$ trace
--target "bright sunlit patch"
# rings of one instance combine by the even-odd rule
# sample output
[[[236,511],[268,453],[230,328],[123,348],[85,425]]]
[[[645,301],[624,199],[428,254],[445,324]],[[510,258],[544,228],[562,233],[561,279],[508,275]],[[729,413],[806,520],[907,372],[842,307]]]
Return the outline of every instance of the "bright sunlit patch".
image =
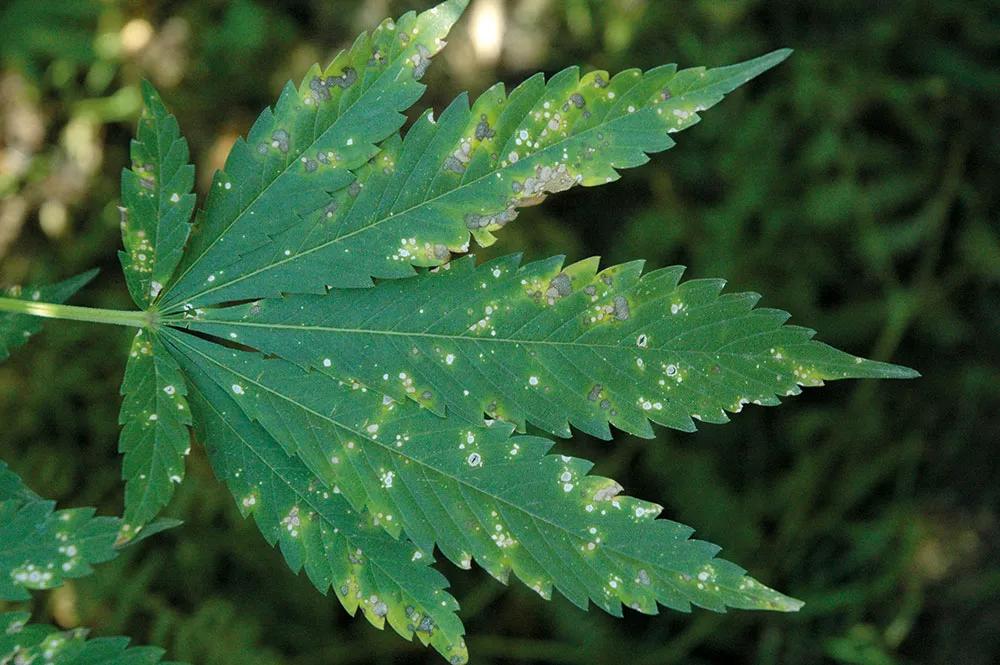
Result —
[[[505,30],[505,21],[504,0],[478,0],[471,9],[470,26],[473,47],[478,60],[484,64],[495,64],[501,53],[503,37]]]

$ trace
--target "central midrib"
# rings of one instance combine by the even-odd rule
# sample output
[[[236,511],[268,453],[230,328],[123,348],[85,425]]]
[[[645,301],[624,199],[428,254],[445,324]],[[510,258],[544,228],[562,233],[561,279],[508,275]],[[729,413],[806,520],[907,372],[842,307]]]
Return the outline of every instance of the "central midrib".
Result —
[[[457,342],[464,342],[537,345],[559,347],[575,347],[593,349],[626,350],[626,346],[613,344],[596,344],[573,341],[558,341],[494,337],[474,337],[433,333],[355,328],[341,328],[326,326],[300,326],[289,324],[256,323],[240,321],[203,320],[187,322],[182,320],[168,320],[163,322],[180,328],[196,326],[200,323],[221,327],[237,326],[284,330],[293,330],[301,332],[322,332],[367,335],[377,335],[410,338],[436,339]],[[721,355],[731,357],[751,358],[756,354],[721,351],[707,351],[676,349],[660,346],[639,351],[659,351],[698,355]],[[682,333],[687,334],[694,332],[699,328],[693,328]],[[713,325],[717,322],[701,326]]]

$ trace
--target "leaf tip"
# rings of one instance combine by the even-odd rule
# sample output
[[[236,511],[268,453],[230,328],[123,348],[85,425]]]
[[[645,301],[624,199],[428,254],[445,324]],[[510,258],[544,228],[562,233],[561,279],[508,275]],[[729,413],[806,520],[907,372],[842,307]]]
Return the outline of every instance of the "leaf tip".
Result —
[[[469,0],[447,0],[429,10],[432,13],[437,17],[443,17],[449,25],[454,24],[464,13],[469,3]]]
[[[86,286],[88,284],[100,273],[100,268],[93,268],[89,270],[82,273],[75,278],[74,279],[78,282],[80,287]]]
[[[799,612],[805,605],[804,601],[788,596],[779,593],[780,599],[776,599],[774,610],[788,613]]]
[[[859,365],[860,378],[891,379],[913,379],[920,378],[922,375],[919,371],[905,366],[859,358],[854,361]]]
[[[146,110],[154,114],[166,112],[166,110],[159,93],[155,86],[147,79],[143,78],[140,84],[141,93]]]
[[[785,61],[794,51],[789,48],[781,48],[748,61],[743,65],[749,70],[748,74],[751,78],[755,77],[773,68]]]

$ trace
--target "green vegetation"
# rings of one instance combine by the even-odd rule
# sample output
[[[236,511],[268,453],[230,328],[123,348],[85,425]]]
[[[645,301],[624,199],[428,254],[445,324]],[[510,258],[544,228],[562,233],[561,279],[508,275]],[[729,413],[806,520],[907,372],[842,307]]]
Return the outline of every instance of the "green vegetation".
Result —
[[[610,187],[558,196],[542,208],[523,208],[574,184],[597,185],[672,144],[648,127],[665,114],[684,122],[784,55],[702,75],[662,68],[617,77],[564,73],[528,80],[508,97],[494,87],[471,106],[447,92],[422,102],[447,111],[415,120],[402,141],[391,137],[421,90],[404,85],[380,113],[371,102],[387,100],[378,77],[356,76],[363,66],[422,74],[440,45],[433,21],[407,57],[380,59],[386,29],[358,42],[326,71],[314,70],[237,142],[222,174],[196,185],[209,199],[183,257],[194,179],[186,146],[152,88],[134,84],[142,70],[170,94],[204,176],[228,151],[230,128],[247,132],[247,112],[271,95],[246,75],[255,62],[279,79],[305,69],[292,44],[331,44],[321,29],[350,15],[317,13],[306,30],[299,16],[240,2],[217,16],[194,6],[128,20],[111,5],[93,6],[93,48],[61,57],[57,44],[6,47],[5,113],[24,112],[15,128],[31,127],[33,89],[64,110],[39,122],[65,123],[53,146],[23,130],[5,153],[0,238],[4,283],[44,283],[104,260],[118,222],[110,173],[135,113],[146,109],[123,183],[125,266],[130,295],[150,313],[122,313],[124,283],[109,269],[79,301],[102,309],[57,305],[92,275],[69,282],[50,298],[26,288],[6,295],[4,354],[37,330],[37,315],[140,326],[131,347],[114,329],[63,323],[0,367],[5,458],[23,475],[70,505],[98,504],[104,514],[122,514],[113,445],[117,356],[130,358],[124,382],[125,523],[98,562],[171,523],[141,528],[164,506],[188,525],[126,549],[92,576],[38,596],[34,619],[130,635],[192,662],[310,662],[424,659],[416,647],[351,622],[273,559],[211,480],[210,464],[290,565],[369,620],[421,638],[449,657],[465,658],[454,598],[461,602],[475,662],[578,662],[582,647],[596,663],[633,649],[639,662],[710,661],[889,663],[942,656],[990,659],[991,590],[989,460],[967,473],[968,458],[996,428],[996,362],[987,345],[972,364],[963,353],[989,341],[989,289],[998,259],[996,233],[984,214],[997,198],[982,164],[991,141],[971,139],[997,110],[987,68],[974,68],[989,39],[973,9],[959,15],[968,44],[939,48],[938,75],[886,63],[915,37],[874,15],[865,61],[823,60],[823,30],[776,20],[765,6],[676,8],[573,2],[541,12],[483,1],[449,41],[464,52],[429,69],[449,68],[462,87],[482,90],[491,61],[489,10],[508,6],[502,78],[517,81],[520,67],[552,69],[579,58],[612,72],[672,48],[671,60],[714,62],[747,54],[731,22],[747,18],[769,41],[793,43],[806,62],[774,85],[732,95],[733,122],[705,120],[676,151]],[[576,494],[618,494],[617,483],[588,475],[580,451],[711,538],[763,578],[807,601],[800,618],[697,613],[607,624],[558,600],[546,605],[472,574],[444,580],[428,565],[433,546],[464,568],[473,559],[500,580],[511,570],[546,597],[553,585],[578,605],[688,606],[798,607],[770,591],[747,593],[741,570],[713,557],[715,549],[664,519],[657,535],[692,544],[689,555],[649,540],[642,522],[602,525],[611,592],[562,571],[580,569],[571,552],[544,566],[540,541],[520,536],[537,506],[548,505],[567,534],[578,528],[567,511]],[[801,398],[777,415],[751,407],[729,428],[706,427],[693,441],[647,422],[685,430],[811,385],[846,376],[910,376],[904,369],[835,352],[748,295],[720,294],[722,283],[619,262],[645,255],[653,268],[683,261],[693,276],[732,274],[739,288],[776,286],[768,300],[817,323],[837,345],[909,362],[931,375],[919,383],[830,391],[830,401]],[[593,131],[605,145],[563,139],[565,172],[546,164],[547,143],[510,158],[530,108],[549,94],[565,104],[568,137]],[[414,486],[413,465],[457,509],[503,513],[500,534],[487,542],[450,529],[416,493],[401,504],[391,484]],[[620,433],[609,455],[581,436],[544,457],[552,442],[474,423],[483,414],[564,437],[574,428],[605,439],[616,428],[662,441],[635,442]],[[142,64],[184,24],[186,49],[211,67]],[[468,246],[469,234],[486,249],[444,271],[321,295],[323,283],[352,288],[442,263]],[[695,591],[650,578],[683,562],[720,585]],[[321,155],[357,171],[331,209]],[[447,460],[419,442],[470,436],[476,445]],[[293,97],[339,110],[319,123],[295,116]],[[542,59],[549,20],[578,36]],[[971,100],[933,114],[936,84]],[[329,464],[331,451],[349,457],[354,436],[363,440],[364,463]],[[283,356],[281,360],[223,347],[181,329]],[[504,485],[536,474],[559,492]],[[465,362],[482,364],[447,386],[440,377]],[[349,236],[323,234],[331,215],[352,225]],[[62,187],[58,175],[87,183],[86,200]],[[621,98],[598,114],[601,83]],[[480,475],[500,455],[510,458],[501,474]],[[188,452],[187,425],[208,445]],[[101,126],[108,128],[106,156],[94,151]],[[46,4],[4,10],[0,23]],[[191,35],[221,25],[212,45]],[[530,261],[502,257],[520,244]],[[650,520],[661,507],[634,502]],[[263,224],[289,213],[287,229]],[[546,117],[527,140],[546,137]],[[604,52],[584,53],[599,34]],[[286,290],[307,294],[257,301]],[[857,86],[863,74],[884,86]],[[307,154],[301,131],[315,132]]]

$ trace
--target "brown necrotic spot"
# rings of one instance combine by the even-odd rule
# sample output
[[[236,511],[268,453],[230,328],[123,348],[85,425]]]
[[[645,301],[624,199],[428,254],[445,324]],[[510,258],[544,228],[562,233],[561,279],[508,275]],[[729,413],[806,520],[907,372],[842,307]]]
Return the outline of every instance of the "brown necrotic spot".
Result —
[[[591,390],[588,396],[588,400],[593,402],[597,402],[603,389],[603,386],[600,384],[596,384]]]

